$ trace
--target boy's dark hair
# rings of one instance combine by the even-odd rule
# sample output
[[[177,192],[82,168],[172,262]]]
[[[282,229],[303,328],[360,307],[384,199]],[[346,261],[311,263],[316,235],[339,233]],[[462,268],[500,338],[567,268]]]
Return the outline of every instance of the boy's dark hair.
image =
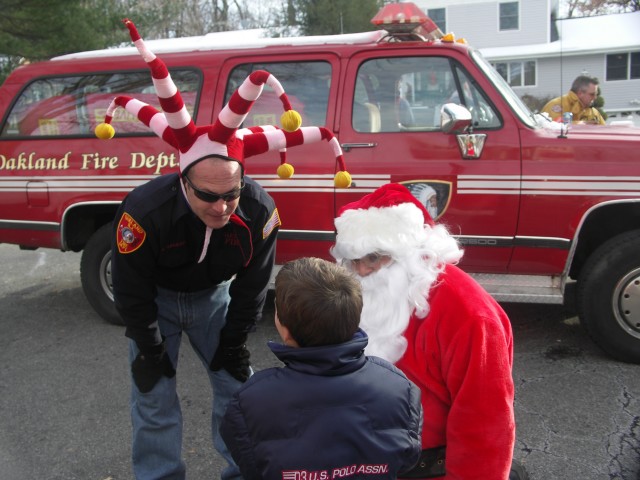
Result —
[[[286,263],[279,271],[275,280],[275,303],[280,323],[287,328],[300,347],[309,347],[343,343],[351,339],[358,329],[362,307],[362,296],[360,284],[345,267],[317,258],[303,258]]]

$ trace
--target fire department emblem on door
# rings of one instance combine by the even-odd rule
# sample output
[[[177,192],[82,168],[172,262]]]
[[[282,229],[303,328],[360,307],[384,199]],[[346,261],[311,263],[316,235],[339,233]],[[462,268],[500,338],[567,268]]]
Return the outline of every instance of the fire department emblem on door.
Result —
[[[430,180],[413,180],[400,183],[407,187],[410,191],[425,207],[431,216],[433,220],[436,220],[444,214],[448,207],[451,195],[451,182],[436,180]]]

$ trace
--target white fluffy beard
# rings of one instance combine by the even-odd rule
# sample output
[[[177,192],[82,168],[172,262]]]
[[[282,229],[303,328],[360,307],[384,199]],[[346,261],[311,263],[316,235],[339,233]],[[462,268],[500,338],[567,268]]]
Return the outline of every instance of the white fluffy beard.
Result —
[[[401,358],[407,347],[407,340],[402,336],[408,325],[413,310],[407,294],[409,290],[410,278],[403,266],[395,262],[369,275],[359,278],[362,286],[363,298],[363,307],[360,326],[369,336],[369,342],[365,350],[366,354],[380,357],[394,363]]]
[[[403,335],[409,323],[411,316],[415,315],[419,318],[425,318],[429,312],[428,294],[443,267],[437,260],[416,255],[402,258],[365,277],[358,277],[361,283],[363,295],[363,309],[361,315],[360,327],[368,334],[369,342],[364,353],[383,358],[392,363],[396,363],[403,355],[407,348],[407,341]]]

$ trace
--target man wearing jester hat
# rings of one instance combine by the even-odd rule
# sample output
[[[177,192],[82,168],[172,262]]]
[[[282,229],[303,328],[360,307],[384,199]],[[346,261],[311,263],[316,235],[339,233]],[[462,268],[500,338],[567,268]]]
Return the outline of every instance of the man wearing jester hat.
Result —
[[[266,71],[254,71],[232,96],[213,125],[196,127],[164,63],[148,50],[133,23],[125,20],[134,44],[149,67],[162,111],[135,99],[123,96],[116,97],[108,107],[105,122],[96,127],[96,136],[105,139],[113,138],[112,116],[119,106],[134,115],[167,143],[179,150],[179,172],[160,176],[136,188],[125,197],[115,219],[112,252],[112,275],[115,304],[126,325],[125,335],[130,339],[129,358],[132,378],[131,413],[133,431],[132,446],[133,471],[137,479],[185,479],[186,467],[182,457],[182,417],[176,389],[176,371],[181,338],[185,333],[206,370],[213,390],[212,433],[214,446],[229,464],[222,473],[222,479],[242,478],[218,431],[219,422],[232,395],[251,374],[250,356],[245,344],[248,333],[260,318],[275,257],[276,238],[280,220],[274,201],[263,188],[245,174],[245,158],[268,151],[279,150],[282,161],[277,174],[285,179],[293,174],[293,167],[285,161],[286,148],[325,139],[332,146],[338,168],[335,181],[337,187],[349,187],[351,180],[345,169],[339,142],[328,129],[317,127],[300,127],[300,115],[292,109],[281,84]],[[282,129],[271,126],[240,128],[252,105],[260,95],[265,82],[279,95],[283,105]]]

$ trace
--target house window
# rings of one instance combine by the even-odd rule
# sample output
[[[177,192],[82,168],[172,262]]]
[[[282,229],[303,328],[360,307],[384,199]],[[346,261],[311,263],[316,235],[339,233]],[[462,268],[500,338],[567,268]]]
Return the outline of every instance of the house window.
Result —
[[[630,79],[640,79],[640,52],[635,52],[630,54]]]
[[[447,33],[446,22],[446,17],[445,12],[446,12],[445,8],[437,8],[435,9],[428,9],[428,16],[433,20],[443,33]]]
[[[499,31],[512,30],[517,30],[519,27],[519,6],[518,2],[508,2],[504,3],[499,3]]]
[[[627,53],[611,54],[606,56],[606,80],[609,81],[636,79],[640,79],[640,52],[633,52],[631,53]]]
[[[624,80],[628,79],[627,78],[628,54],[612,54],[606,56],[606,81]]]
[[[523,64],[524,75],[523,78],[524,81],[523,86],[531,86],[536,84],[536,65],[535,61],[528,61]]]
[[[512,87],[535,86],[536,82],[536,61],[529,61],[519,62],[515,62],[501,62],[492,64],[496,70]]]

